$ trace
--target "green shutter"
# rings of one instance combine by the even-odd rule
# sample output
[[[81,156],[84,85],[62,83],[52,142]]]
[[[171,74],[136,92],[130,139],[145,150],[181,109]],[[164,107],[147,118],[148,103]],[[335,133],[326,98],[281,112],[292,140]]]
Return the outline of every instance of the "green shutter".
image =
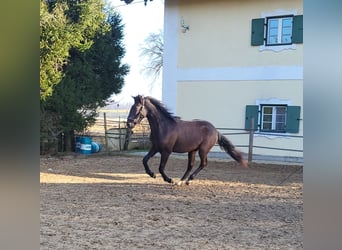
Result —
[[[286,128],[286,132],[293,133],[298,133],[299,131],[299,123],[301,119],[300,118],[300,106],[288,106],[287,109]]]
[[[293,17],[292,37],[292,42],[295,43],[303,43],[303,15],[298,15]]]
[[[258,120],[259,110],[259,106],[257,105],[246,105],[245,120],[245,128],[246,130],[250,130],[251,128],[251,118],[254,117],[254,130],[257,130],[258,126]]]
[[[251,45],[254,46],[263,45],[264,43],[264,18],[260,18],[256,19],[252,19],[251,39]]]

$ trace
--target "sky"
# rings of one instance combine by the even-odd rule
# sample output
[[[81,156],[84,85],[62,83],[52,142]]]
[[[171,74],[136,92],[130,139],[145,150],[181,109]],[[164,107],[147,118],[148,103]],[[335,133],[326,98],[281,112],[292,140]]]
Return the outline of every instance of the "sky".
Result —
[[[116,95],[113,95],[111,99],[120,104],[129,103],[133,102],[132,96],[135,96],[139,94],[147,96],[152,96],[158,99],[161,99],[161,77],[160,77],[154,81],[152,77],[150,78],[146,77],[141,71],[143,67],[141,60],[139,48],[143,45],[144,41],[150,33],[155,33],[159,30],[163,30],[164,16],[164,0],[158,0],[148,1],[146,7],[143,0],[135,0],[130,4],[126,5],[124,1],[118,0],[107,0],[111,6],[118,10],[122,17],[122,21],[125,26],[124,29],[124,42],[126,51],[126,55],[121,62],[126,63],[130,66],[130,73],[125,78],[125,84],[120,94]]]

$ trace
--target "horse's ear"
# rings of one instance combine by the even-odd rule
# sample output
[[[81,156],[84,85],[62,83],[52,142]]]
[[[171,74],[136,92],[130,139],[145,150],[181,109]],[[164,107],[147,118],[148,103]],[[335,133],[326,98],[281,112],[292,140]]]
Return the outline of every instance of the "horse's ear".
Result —
[[[138,95],[136,96],[132,96],[133,100],[134,98],[134,103],[137,104],[138,104],[142,101],[140,101],[140,96]]]
[[[140,104],[143,104],[143,97],[140,95],[137,96],[139,99]]]

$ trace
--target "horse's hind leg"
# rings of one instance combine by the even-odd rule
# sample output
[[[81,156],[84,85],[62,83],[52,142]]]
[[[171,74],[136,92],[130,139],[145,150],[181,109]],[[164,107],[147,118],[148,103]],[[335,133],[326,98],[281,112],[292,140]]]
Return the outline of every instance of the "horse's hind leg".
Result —
[[[195,160],[196,151],[192,151],[188,153],[188,162],[187,169],[180,181],[176,184],[178,185],[182,185],[184,180],[188,177],[193,167]]]
[[[153,146],[148,153],[143,159],[143,163],[145,170],[146,173],[153,178],[157,178],[156,177],[155,173],[152,172],[149,167],[148,164],[149,159],[153,157],[157,152],[154,148]]]
[[[207,164],[207,156],[208,152],[204,152],[200,150],[199,152],[200,160],[200,164],[198,168],[192,173],[186,182],[187,185],[191,184],[190,183],[196,176]]]

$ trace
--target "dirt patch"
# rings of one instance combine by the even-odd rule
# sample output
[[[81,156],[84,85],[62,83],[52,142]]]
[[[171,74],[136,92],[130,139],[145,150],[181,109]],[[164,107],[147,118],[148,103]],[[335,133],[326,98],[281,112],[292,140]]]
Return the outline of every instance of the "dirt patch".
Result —
[[[208,167],[200,172],[196,179],[188,186],[179,187],[164,182],[158,173],[156,180],[145,174],[142,164],[142,157],[132,156],[117,156],[50,158],[41,158],[40,189],[41,202],[40,211],[41,222],[40,249],[205,249],[303,249],[303,196],[302,167],[267,164],[254,164],[248,169],[241,168],[234,162],[209,160]],[[187,159],[171,158],[166,167],[166,173],[176,181],[184,174]],[[153,170],[157,173],[159,158],[153,158],[150,162]]]

